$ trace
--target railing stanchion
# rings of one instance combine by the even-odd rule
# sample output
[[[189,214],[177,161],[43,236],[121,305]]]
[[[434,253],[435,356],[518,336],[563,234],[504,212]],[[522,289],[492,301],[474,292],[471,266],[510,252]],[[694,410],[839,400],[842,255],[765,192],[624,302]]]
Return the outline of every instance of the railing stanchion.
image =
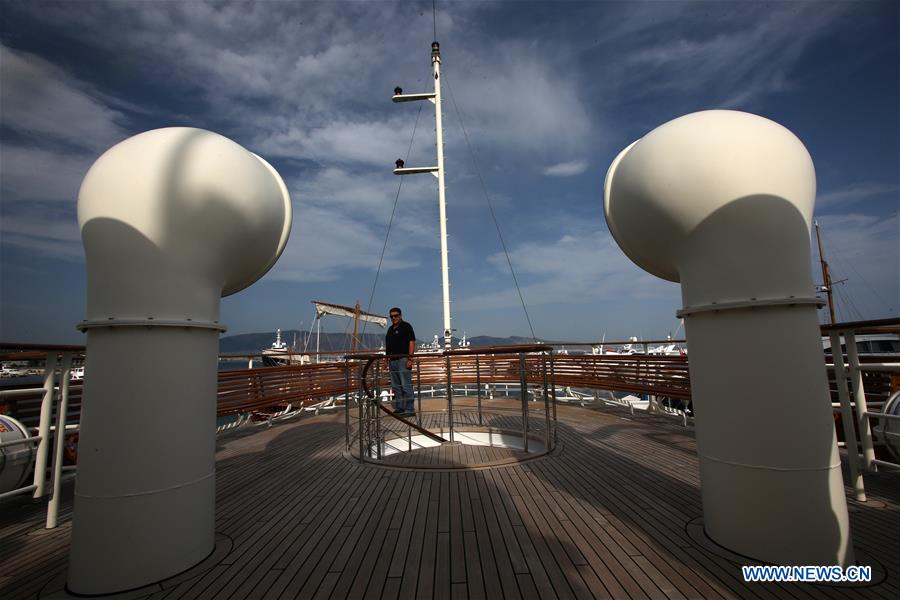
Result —
[[[555,448],[557,441],[557,428],[558,424],[557,417],[557,403],[554,365],[555,365],[553,348],[550,348],[549,354],[550,366],[550,384],[553,398],[552,403],[553,431],[553,444]]]
[[[350,365],[349,360],[345,359],[345,392],[344,396],[345,404],[345,426],[346,448],[349,453],[350,447]]]
[[[482,405],[481,382],[480,360],[476,354],[476,376],[477,398],[478,422],[479,426],[483,426]]]
[[[383,459],[384,435],[382,418],[380,409],[381,401],[379,396],[378,402],[379,406],[377,422],[376,457],[379,461]]]
[[[417,389],[417,405],[416,418],[417,422],[421,422],[420,419],[420,414],[422,409],[421,402],[422,402],[421,395],[421,361],[417,359],[416,362]]]
[[[447,394],[449,429],[449,441],[454,442],[453,415],[453,402],[452,387],[451,364],[450,356],[446,356],[447,393]]]
[[[367,398],[363,397],[358,399],[358,413],[359,417],[358,424],[359,450],[359,459],[361,463],[364,461],[364,448],[368,447],[367,443],[364,438],[368,437],[367,424],[364,420],[364,410],[365,406],[368,402]],[[361,381],[360,383],[360,388],[364,388]],[[360,372],[360,379],[362,376],[362,372]]]
[[[830,336],[835,377],[841,409],[841,415],[848,457],[851,485],[853,486],[856,500],[866,502],[866,497],[863,478],[859,466],[859,454],[856,435],[854,427],[851,403],[847,387],[847,376],[844,366],[844,358],[840,343],[840,334],[836,331],[830,331]]]
[[[379,461],[382,457],[382,421],[381,400],[380,377],[380,368],[379,361],[376,360],[375,369],[375,404],[374,408],[375,412],[375,433],[376,457]]]
[[[42,400],[38,434],[41,438],[37,448],[33,482],[35,489],[33,497],[38,499],[45,494],[46,470],[50,446],[50,426],[53,408],[54,384],[55,371],[58,364],[58,355],[55,351],[51,351],[46,354]]]
[[[857,417],[859,431],[863,450],[865,469],[871,472],[877,471],[875,460],[873,442],[870,421],[866,415],[867,407],[855,336],[854,331],[844,331],[844,337],[847,349],[847,353]]]
[[[54,529],[57,525],[59,508],[63,454],[65,438],[69,385],[69,378],[72,360],[72,352],[63,352],[60,376],[60,386],[59,401],[57,407],[57,418],[54,453],[52,465],[52,494],[48,504],[46,524],[46,529]]]
[[[528,415],[527,392],[526,367],[526,357],[525,353],[519,353],[520,371],[520,390],[522,409],[522,431],[524,450],[527,454],[529,450],[528,429]]]
[[[541,353],[542,365],[543,394],[545,407],[545,451],[549,451],[551,443],[551,431],[550,408],[547,372],[547,353]]]

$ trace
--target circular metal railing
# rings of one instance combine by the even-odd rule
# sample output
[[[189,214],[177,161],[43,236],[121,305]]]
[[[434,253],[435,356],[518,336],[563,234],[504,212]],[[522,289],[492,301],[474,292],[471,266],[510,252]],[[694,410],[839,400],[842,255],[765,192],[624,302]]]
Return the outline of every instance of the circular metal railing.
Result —
[[[386,407],[388,383],[381,366],[393,357],[377,354],[346,356],[348,374],[356,367],[359,381],[355,415],[351,416],[351,400],[345,402],[345,424],[347,428],[347,448],[361,461],[371,460],[380,461],[395,451],[408,451],[441,445],[468,444],[510,448],[521,451],[523,458],[545,454],[553,450],[556,442],[556,409],[553,367],[554,353],[551,347],[540,344],[456,350],[414,356],[413,375],[417,410],[414,418],[400,415]],[[494,400],[489,385],[506,385],[507,397],[502,403]],[[514,399],[509,399],[509,385],[515,386]],[[476,384],[473,395],[469,396],[470,384]],[[406,449],[395,440],[406,441]],[[423,398],[429,396],[423,409]]]

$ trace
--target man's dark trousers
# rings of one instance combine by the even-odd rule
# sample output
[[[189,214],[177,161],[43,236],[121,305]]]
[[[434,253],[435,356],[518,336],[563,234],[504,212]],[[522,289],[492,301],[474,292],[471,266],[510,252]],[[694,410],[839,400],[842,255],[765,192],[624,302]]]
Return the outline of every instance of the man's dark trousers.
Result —
[[[414,396],[412,384],[412,376],[411,371],[407,366],[407,357],[392,359],[389,366],[391,385],[394,395],[394,407],[397,412],[415,412]]]

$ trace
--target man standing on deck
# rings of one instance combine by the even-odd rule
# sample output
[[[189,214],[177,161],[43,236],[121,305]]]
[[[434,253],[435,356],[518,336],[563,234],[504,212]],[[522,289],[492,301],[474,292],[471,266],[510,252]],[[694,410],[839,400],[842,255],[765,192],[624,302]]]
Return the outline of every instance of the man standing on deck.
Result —
[[[388,357],[391,385],[393,391],[395,413],[399,416],[415,416],[415,410],[411,371],[412,365],[412,356],[415,352],[415,344],[416,340],[413,328],[410,324],[402,320],[402,312],[400,308],[394,307],[389,310],[391,325],[387,331],[385,339],[385,350]]]

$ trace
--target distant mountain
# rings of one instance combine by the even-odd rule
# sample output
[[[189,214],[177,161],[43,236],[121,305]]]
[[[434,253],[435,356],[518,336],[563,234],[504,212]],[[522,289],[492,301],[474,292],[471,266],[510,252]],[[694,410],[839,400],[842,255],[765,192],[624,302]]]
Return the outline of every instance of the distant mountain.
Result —
[[[276,338],[275,331],[227,336],[220,338],[219,352],[225,354],[246,354],[257,353],[270,347]],[[476,336],[467,338],[472,346],[492,346],[534,343],[531,338],[516,336],[508,337]],[[282,339],[290,348],[296,339],[296,350],[303,350],[308,336],[310,336],[306,350],[315,352],[316,334],[305,331],[293,330],[282,331]],[[323,333],[320,337],[320,351],[350,351],[349,335],[341,333]],[[361,338],[361,344],[363,348],[376,349],[382,347],[384,336],[382,332],[370,333],[366,332]],[[453,347],[458,346],[460,339],[453,337]],[[420,339],[419,344],[430,343],[432,339]]]
[[[494,346],[507,345],[530,344],[534,344],[534,339],[529,337],[514,336],[508,337],[476,336],[474,337],[467,338],[472,346]],[[538,340],[538,342],[542,342],[544,340]]]

